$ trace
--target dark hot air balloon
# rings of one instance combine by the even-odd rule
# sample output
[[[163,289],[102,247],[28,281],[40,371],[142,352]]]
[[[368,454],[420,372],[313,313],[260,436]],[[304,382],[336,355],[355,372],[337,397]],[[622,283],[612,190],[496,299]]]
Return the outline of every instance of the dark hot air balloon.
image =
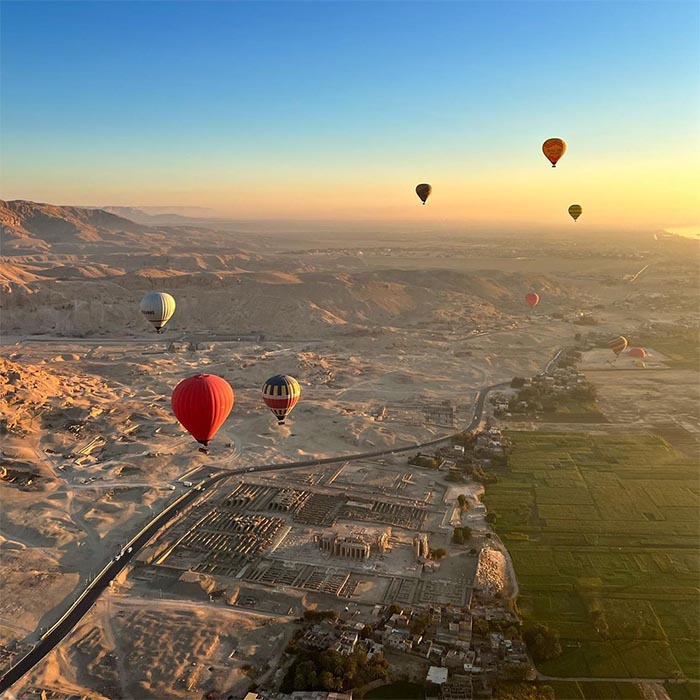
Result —
[[[293,409],[299,400],[300,396],[300,386],[296,379],[288,375],[275,375],[267,380],[263,386],[262,390],[264,402],[277,418],[279,425],[284,425],[286,418]]]
[[[582,213],[582,207],[577,204],[573,204],[568,208],[568,212],[575,222],[579,218]]]
[[[219,376],[206,374],[198,374],[183,380],[176,386],[172,394],[171,403],[175,415],[179,421],[197,441],[206,447],[229,415],[234,404],[234,391],[228,382]]]
[[[534,292],[530,292],[525,295],[525,300],[528,305],[533,309],[539,302],[540,298],[538,294]]]
[[[552,164],[552,167],[556,167],[556,164],[566,151],[566,144],[562,139],[556,138],[549,138],[543,144],[542,149],[544,154]]]
[[[416,192],[418,196],[421,200],[424,206],[427,199],[430,195],[432,191],[431,185],[426,183],[416,185]]]

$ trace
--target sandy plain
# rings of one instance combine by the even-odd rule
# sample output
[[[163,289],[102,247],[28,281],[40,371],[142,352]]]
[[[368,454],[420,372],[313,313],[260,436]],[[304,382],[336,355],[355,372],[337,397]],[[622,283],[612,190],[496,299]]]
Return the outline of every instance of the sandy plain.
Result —
[[[6,663],[33,642],[123,543],[184,486],[187,475],[207,466],[229,469],[404,446],[453,432],[469,421],[476,392],[483,386],[539,372],[557,349],[572,342],[576,333],[633,333],[651,319],[674,323],[692,314],[698,272],[682,241],[642,249],[632,241],[571,246],[565,237],[538,250],[517,239],[456,238],[447,242],[363,240],[359,246],[321,240],[262,238],[248,251],[245,237],[208,232],[202,252],[193,253],[188,235],[135,251],[83,240],[60,251],[27,243],[3,259],[2,358],[0,362],[3,476],[0,483],[3,592],[0,608],[0,643]],[[94,697],[183,697],[212,688],[242,690],[252,667],[271,671],[289,633],[284,615],[211,605],[205,594],[190,602],[156,599],[146,583],[130,583],[128,577],[108,593],[68,638],[16,687],[17,698],[37,687]],[[657,353],[658,371],[603,366],[601,350],[585,357],[584,368],[599,388],[603,409],[624,422],[643,420],[644,429],[666,423],[697,432],[697,388],[682,371],[663,369],[663,357]],[[170,413],[169,395],[179,380],[199,372],[219,373],[235,387],[236,406],[205,456]],[[302,399],[287,427],[278,427],[260,400],[260,386],[269,375],[291,373],[302,385]],[[172,292],[179,306],[164,336],[152,335],[138,312],[138,299],[152,288]],[[531,314],[522,303],[522,294],[532,288],[539,291],[544,302]],[[286,591],[295,615],[310,603],[302,594]],[[629,276],[651,261],[654,265],[630,287]],[[583,313],[595,315],[596,326],[578,325]]]

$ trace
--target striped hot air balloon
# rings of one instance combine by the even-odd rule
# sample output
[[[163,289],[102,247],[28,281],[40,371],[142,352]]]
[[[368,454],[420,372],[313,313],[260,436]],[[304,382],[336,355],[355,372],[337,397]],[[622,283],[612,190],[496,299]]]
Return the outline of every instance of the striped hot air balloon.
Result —
[[[298,402],[300,397],[300,385],[296,379],[288,375],[275,375],[267,380],[263,386],[262,390],[264,402],[277,418],[279,425],[284,425],[286,418]]]
[[[183,380],[176,386],[172,394],[171,403],[173,411],[178,420],[197,441],[206,447],[230,414],[234,404],[234,393],[232,388],[226,380],[219,376],[206,374],[198,374]]]
[[[615,336],[608,341],[608,346],[613,352],[617,357],[627,348],[628,344],[627,339],[623,336]]]
[[[140,304],[140,311],[144,316],[155,328],[158,333],[161,333],[163,328],[173,315],[175,311],[176,305],[175,299],[169,294],[161,292],[151,292],[144,297]]]

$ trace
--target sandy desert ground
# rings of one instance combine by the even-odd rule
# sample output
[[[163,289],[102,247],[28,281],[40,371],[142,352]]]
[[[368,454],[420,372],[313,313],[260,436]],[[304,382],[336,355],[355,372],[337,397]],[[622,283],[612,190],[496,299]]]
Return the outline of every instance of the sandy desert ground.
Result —
[[[453,236],[445,239],[357,236],[254,236],[189,227],[156,229],[53,207],[50,212],[3,205],[2,314],[0,410],[2,458],[0,550],[3,570],[0,628],[4,665],[39,637],[97,570],[167,501],[182,491],[188,474],[204,466],[230,469],[403,446],[451,433],[469,421],[476,392],[483,386],[539,372],[557,349],[572,343],[577,333],[639,335],[648,324],[686,323],[696,310],[698,281],[694,242],[675,239],[587,243],[564,236],[534,247],[516,237]],[[17,698],[32,685],[94,697],[182,697],[210,686],[212,667],[224,687],[242,689],[250,667],[270,664],[289,635],[281,618],[196,601],[191,605],[150,597],[144,584],[132,595],[126,581],[122,587],[105,595],[83,622],[19,687]],[[606,365],[602,349],[585,353],[583,368],[598,388],[603,411],[617,421],[676,436],[698,432],[696,371],[669,367],[662,352],[653,350],[648,368]],[[219,374],[234,386],[237,404],[206,456],[173,418],[168,399],[179,380],[200,372]],[[278,427],[261,402],[260,387],[268,376],[283,372],[298,378],[303,398],[286,427]],[[173,293],[179,306],[163,337],[153,334],[137,310],[141,296],[154,289]],[[521,299],[531,288],[539,291],[543,302],[531,313]],[[648,263],[650,269],[632,282],[629,278]]]

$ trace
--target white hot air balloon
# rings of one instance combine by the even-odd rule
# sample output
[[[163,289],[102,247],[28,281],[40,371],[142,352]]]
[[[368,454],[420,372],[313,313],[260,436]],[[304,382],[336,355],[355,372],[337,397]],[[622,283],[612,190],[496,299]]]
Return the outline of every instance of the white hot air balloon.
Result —
[[[173,315],[175,311],[176,305],[175,299],[169,294],[161,292],[150,292],[141,300],[140,307],[141,312],[145,317],[155,328],[158,333],[161,333],[163,328]]]

